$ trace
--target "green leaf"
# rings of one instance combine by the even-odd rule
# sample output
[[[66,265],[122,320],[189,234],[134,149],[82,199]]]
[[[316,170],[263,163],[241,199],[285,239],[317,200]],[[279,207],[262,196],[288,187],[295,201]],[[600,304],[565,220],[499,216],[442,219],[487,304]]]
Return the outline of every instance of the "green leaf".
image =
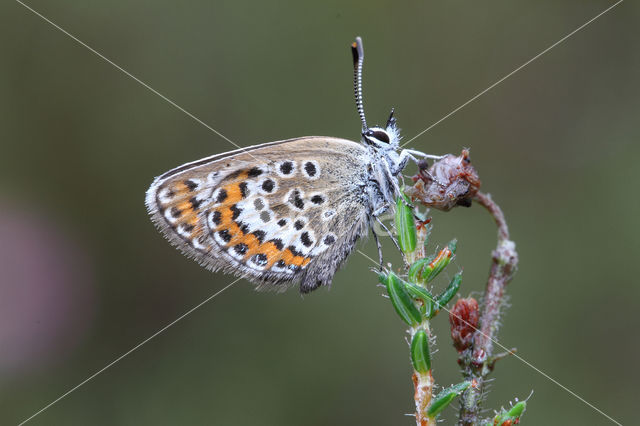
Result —
[[[457,248],[457,240],[453,239],[448,245],[448,246],[441,250],[427,267],[424,268],[422,275],[423,279],[427,282],[431,281],[448,265],[453,257]]]
[[[495,416],[492,425],[502,426],[503,425],[511,425],[518,421],[524,412],[526,408],[526,401],[521,401],[513,405],[507,412],[503,407],[500,413]]]
[[[422,313],[426,318],[430,319],[434,315],[436,310],[434,298],[432,294],[425,288],[421,286],[412,283],[404,282],[405,290],[416,300],[421,301],[424,308]]]
[[[398,240],[400,247],[404,253],[409,253],[415,251],[417,242],[417,237],[415,224],[412,209],[405,203],[409,202],[406,196],[403,195],[397,199],[396,206],[395,223],[398,234]]]
[[[422,273],[423,269],[433,261],[434,256],[429,256],[429,257],[418,260],[411,265],[408,272],[408,277],[411,282],[423,281],[422,277]]]
[[[439,310],[447,304],[455,295],[459,290],[462,279],[462,272],[458,272],[453,278],[450,283],[440,296],[437,297],[437,310]]]
[[[411,358],[414,370],[420,373],[427,373],[431,368],[430,351],[427,333],[423,330],[419,330],[413,337],[411,345]]]
[[[526,409],[526,403],[525,401],[521,401],[517,403],[507,412],[507,416],[511,417],[512,419],[519,418],[523,414]]]
[[[381,275],[379,276],[382,283],[386,286],[389,297],[396,311],[402,320],[411,326],[415,326],[421,322],[422,322],[422,316],[408,292],[405,289],[404,282],[391,271],[388,276]]]
[[[430,405],[427,412],[428,416],[434,418],[438,415],[459,395],[463,392],[471,385],[471,381],[465,381],[442,391],[435,397],[433,401]]]

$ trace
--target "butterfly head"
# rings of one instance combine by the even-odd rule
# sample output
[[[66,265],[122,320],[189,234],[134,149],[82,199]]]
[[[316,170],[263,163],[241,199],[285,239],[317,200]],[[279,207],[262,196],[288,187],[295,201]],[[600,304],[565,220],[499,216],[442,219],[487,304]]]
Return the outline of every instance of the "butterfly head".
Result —
[[[365,144],[376,148],[387,149],[397,149],[399,146],[400,137],[399,132],[394,115],[394,111],[393,108],[390,115],[385,128],[376,126],[365,129],[362,133],[362,139]]]

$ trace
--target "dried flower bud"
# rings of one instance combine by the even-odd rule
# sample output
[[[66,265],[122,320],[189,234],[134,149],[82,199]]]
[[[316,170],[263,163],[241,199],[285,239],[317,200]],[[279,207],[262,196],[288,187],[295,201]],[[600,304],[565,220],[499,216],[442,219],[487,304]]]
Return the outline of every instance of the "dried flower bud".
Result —
[[[478,325],[479,319],[479,309],[478,302],[473,298],[465,298],[458,300],[450,312],[449,318],[451,327],[451,334],[454,346],[460,353],[471,345],[474,332]]]
[[[412,179],[417,183],[412,187],[405,192],[414,199],[429,207],[447,211],[456,206],[470,206],[472,198],[476,195],[480,187],[480,181],[477,173],[471,164],[468,150],[463,150],[459,157],[450,154],[437,161],[429,168],[427,161],[418,163],[419,171]]]

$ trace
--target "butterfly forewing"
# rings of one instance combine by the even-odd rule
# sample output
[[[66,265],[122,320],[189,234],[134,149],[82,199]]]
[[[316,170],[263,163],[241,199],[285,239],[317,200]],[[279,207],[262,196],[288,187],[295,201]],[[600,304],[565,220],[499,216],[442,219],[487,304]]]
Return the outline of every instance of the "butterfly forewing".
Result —
[[[325,137],[304,137],[260,145],[212,157],[178,167],[157,178],[147,192],[146,203],[155,223],[173,244],[211,270],[223,270],[249,279],[263,288],[285,289],[287,284],[300,282],[301,290],[307,292],[330,282],[336,270],[353,248],[357,239],[367,231],[369,209],[364,191],[367,182],[367,152],[363,146],[347,140]]]

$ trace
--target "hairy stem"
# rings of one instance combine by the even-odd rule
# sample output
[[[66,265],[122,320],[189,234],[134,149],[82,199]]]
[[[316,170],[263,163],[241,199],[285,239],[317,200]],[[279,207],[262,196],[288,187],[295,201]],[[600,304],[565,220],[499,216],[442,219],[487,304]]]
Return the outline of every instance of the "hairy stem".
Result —
[[[414,385],[415,391],[414,397],[416,409],[416,426],[436,426],[436,419],[427,415],[427,409],[432,399],[434,380],[430,369],[427,373],[420,373],[415,370],[412,377]]]
[[[479,328],[474,333],[471,347],[462,352],[459,359],[465,379],[472,381],[472,386],[468,388],[462,396],[459,417],[459,425],[469,426],[478,424],[486,376],[492,371],[494,365],[493,356],[493,343],[497,334],[499,323],[500,310],[503,303],[506,286],[511,280],[517,267],[518,257],[515,247],[515,243],[509,239],[509,231],[502,211],[489,195],[479,192],[474,200],[487,209],[494,219],[498,228],[498,241],[496,249],[492,253],[492,262],[482,305],[479,323]]]

